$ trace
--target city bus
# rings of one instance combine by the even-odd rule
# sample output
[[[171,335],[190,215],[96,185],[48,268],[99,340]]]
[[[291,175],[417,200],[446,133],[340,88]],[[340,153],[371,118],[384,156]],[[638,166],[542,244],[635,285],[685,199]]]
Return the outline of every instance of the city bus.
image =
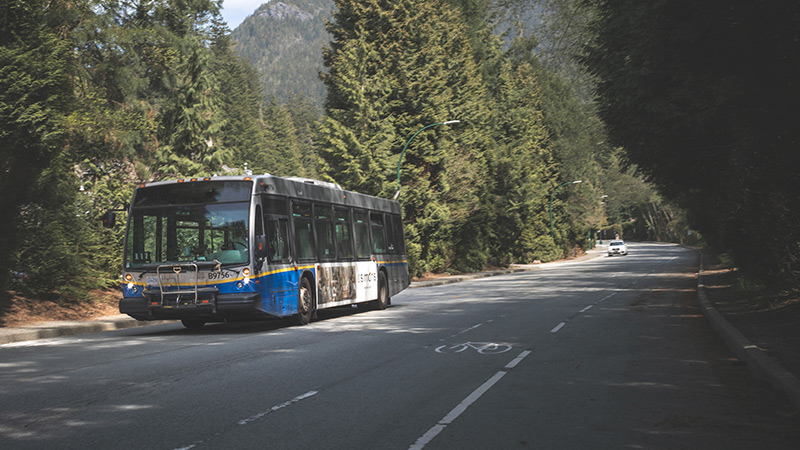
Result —
[[[336,184],[314,180],[261,175],[206,177],[147,183],[136,188],[129,206],[124,245],[121,312],[139,320],[179,320],[188,328],[199,328],[210,322],[236,321],[294,317],[299,324],[308,324],[319,310],[350,305],[383,309],[390,305],[391,297],[409,286],[409,279],[400,205],[395,201],[348,191]],[[115,213],[109,210],[103,218],[104,226],[114,226]]]

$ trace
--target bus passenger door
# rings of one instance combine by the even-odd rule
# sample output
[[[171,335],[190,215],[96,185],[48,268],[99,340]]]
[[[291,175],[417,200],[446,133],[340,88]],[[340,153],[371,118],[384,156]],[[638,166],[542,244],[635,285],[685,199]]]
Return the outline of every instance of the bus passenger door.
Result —
[[[263,270],[265,274],[264,281],[270,311],[279,315],[283,315],[296,303],[297,277],[289,253],[288,220],[284,218],[265,218],[265,223],[267,246],[267,265]]]

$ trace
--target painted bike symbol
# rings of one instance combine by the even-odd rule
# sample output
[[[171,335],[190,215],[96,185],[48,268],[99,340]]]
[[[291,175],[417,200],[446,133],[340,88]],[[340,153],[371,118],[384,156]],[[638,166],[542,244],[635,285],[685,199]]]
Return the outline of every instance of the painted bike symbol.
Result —
[[[512,349],[511,345],[503,343],[481,342],[467,342],[463,343],[450,345],[441,345],[434,350],[438,353],[447,353],[451,352],[456,353],[460,353],[470,348],[475,350],[480,354],[497,354],[504,353]]]

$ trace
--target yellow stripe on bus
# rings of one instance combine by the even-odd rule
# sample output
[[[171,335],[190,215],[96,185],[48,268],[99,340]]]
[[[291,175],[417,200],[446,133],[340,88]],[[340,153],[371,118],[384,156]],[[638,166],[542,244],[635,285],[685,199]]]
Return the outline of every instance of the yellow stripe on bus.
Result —
[[[258,274],[257,277],[261,277],[290,271],[300,270],[311,269],[315,268],[315,265],[310,265],[302,266],[294,267],[294,266],[282,268]]]
[[[265,272],[259,274],[252,278],[257,278],[286,272],[300,270],[313,269],[317,266],[314,264],[303,266],[293,267],[295,266],[286,267]],[[250,277],[238,277],[238,278],[218,280],[198,282],[197,285],[201,285],[204,286],[241,281]],[[401,261],[378,261],[377,264],[407,264],[407,260]],[[123,284],[127,284],[131,283],[136,286],[146,286],[146,283],[140,282],[123,282]],[[191,286],[196,283],[179,283],[178,286]],[[174,286],[177,284],[169,283],[170,286]]]

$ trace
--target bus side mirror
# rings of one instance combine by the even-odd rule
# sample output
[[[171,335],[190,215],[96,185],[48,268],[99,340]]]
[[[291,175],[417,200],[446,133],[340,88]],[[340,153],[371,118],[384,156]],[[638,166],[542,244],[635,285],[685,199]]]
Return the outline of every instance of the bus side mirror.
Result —
[[[116,214],[117,213],[112,210],[108,210],[101,218],[103,226],[103,227],[108,228],[112,228],[115,226],[116,222]]]
[[[259,235],[255,237],[255,257],[258,259],[265,259],[268,254],[268,250],[267,239],[266,235]]]

